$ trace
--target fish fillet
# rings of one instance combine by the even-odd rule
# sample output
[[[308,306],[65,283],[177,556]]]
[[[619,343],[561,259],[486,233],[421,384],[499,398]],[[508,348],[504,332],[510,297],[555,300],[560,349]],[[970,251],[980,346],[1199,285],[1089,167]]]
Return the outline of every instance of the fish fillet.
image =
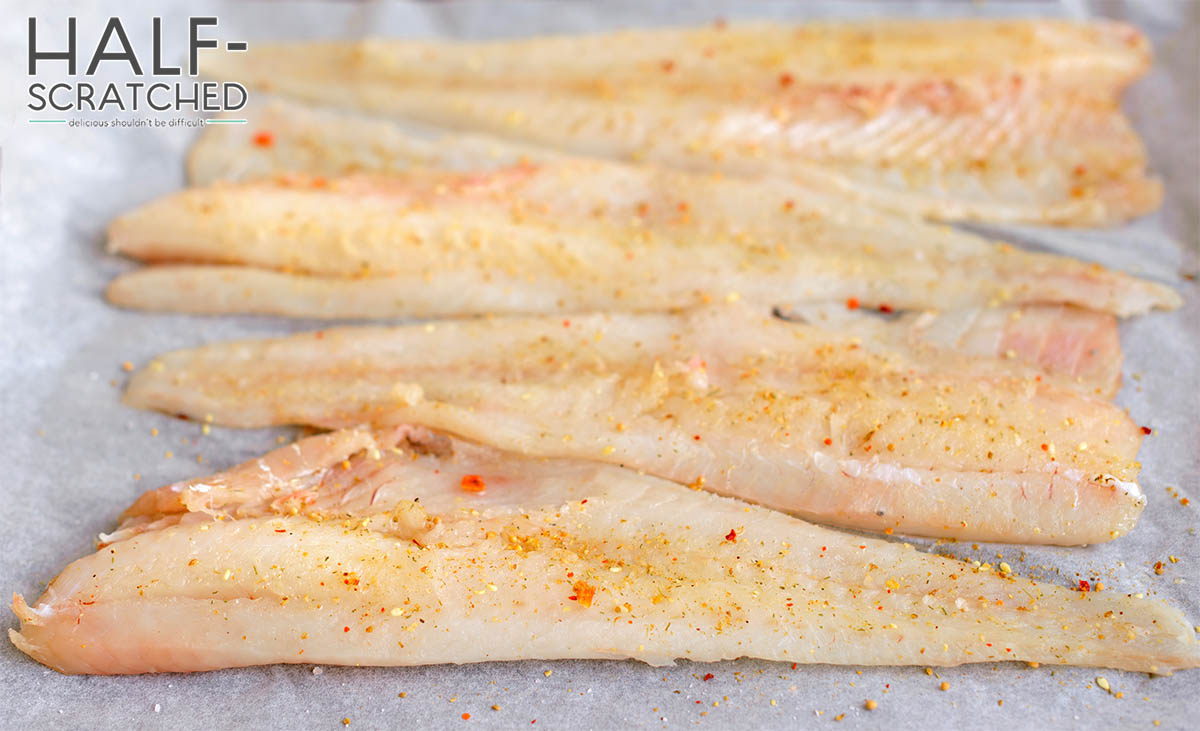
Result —
[[[238,427],[301,423],[333,428],[363,423],[417,423],[521,454],[606,461],[788,511],[809,519],[860,529],[968,539],[1061,544],[1107,542],[1131,529],[1145,504],[1135,480],[1141,431],[1123,411],[1104,400],[1027,371],[1020,363],[903,341],[911,330],[900,327],[890,342],[771,318],[744,306],[716,306],[678,315],[627,315],[452,321],[393,328],[334,329],[282,339],[226,343],[165,354],[134,375],[125,394],[126,404]]]
[[[338,177],[362,173],[401,173],[417,168],[478,172],[524,164],[570,160],[572,156],[537,145],[524,144],[489,135],[454,132],[446,129],[359,114],[345,110],[315,107],[279,98],[251,102],[236,114],[247,124],[211,124],[203,128],[187,155],[188,180],[194,186],[205,186],[221,180],[250,180],[288,173],[308,173],[315,176]]]
[[[403,426],[377,434],[354,429],[311,437],[218,475],[168,486],[142,496],[98,552],[68,565],[33,607],[17,594],[13,604],[22,626],[9,637],[20,650],[60,672],[110,674],[203,670],[278,663],[409,665],[526,659],[633,658],[659,666],[680,659],[715,661],[747,656],[787,662],[939,666],[1012,660],[1098,666],[1161,673],[1200,665],[1200,648],[1185,617],[1164,603],[1111,592],[1085,594],[917,552],[912,546],[838,533],[768,510],[609,466],[522,458]]]
[[[975,235],[907,220],[785,181],[747,181],[580,159],[566,159],[473,172],[417,169],[386,175],[360,175],[337,178],[291,175],[180,191],[117,218],[109,228],[109,250],[172,267],[138,271],[115,280],[108,299],[122,306],[192,312],[254,312],[316,317],[387,317],[673,309],[738,296],[773,305],[855,298],[862,304],[907,309],[967,308],[1000,303],[1061,303],[1126,315],[1179,305],[1178,295],[1167,287],[1066,257],[1022,252]]]
[[[1149,43],[1131,26],[1106,22],[1038,21],[885,22],[802,26],[753,24],[477,43],[378,40],[255,46],[249,52],[207,54],[200,63],[204,72],[303,100],[484,133],[591,155],[658,162],[686,169],[796,178],[899,210],[937,218],[1108,225],[1155,209],[1161,202],[1161,184],[1147,177],[1144,146],[1119,108],[1119,92],[1150,65]]]

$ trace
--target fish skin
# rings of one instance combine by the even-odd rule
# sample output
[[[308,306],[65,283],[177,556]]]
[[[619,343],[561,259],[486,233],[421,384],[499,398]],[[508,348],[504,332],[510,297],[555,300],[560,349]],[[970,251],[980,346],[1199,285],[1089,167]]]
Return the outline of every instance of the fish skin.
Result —
[[[1118,93],[1149,66],[1149,45],[1130,26],[1029,21],[995,23],[962,21],[829,26],[732,26],[725,31],[673,30],[476,44],[370,40],[356,43],[259,46],[244,54],[210,53],[201,59],[203,72],[305,100],[487,134],[584,154],[748,175],[793,177],[910,214],[953,220],[1017,221],[1073,225],[1111,225],[1159,207],[1162,184],[1146,176],[1145,148],[1120,109]],[[613,55],[611,44],[642,45],[623,59]]]
[[[120,216],[109,226],[109,250],[153,263],[184,264],[165,272],[136,272],[116,280],[108,290],[109,301],[128,307],[216,313],[246,311],[316,317],[385,317],[671,309],[702,304],[734,294],[771,305],[846,299],[903,309],[951,309],[1000,304],[1063,303],[1124,315],[1179,306],[1179,296],[1168,287],[1066,257],[1020,251],[974,235],[904,219],[785,181],[725,179],[582,159],[560,160],[469,172],[417,169],[386,175],[358,175],[336,178],[296,174],[181,191]],[[276,275],[232,270],[231,265],[276,271]]]
[[[1108,541],[1130,530],[1146,502],[1136,484],[1141,431],[1124,411],[1014,361],[974,357],[926,344],[904,342],[906,329],[887,342],[771,318],[743,305],[727,305],[676,315],[606,315],[449,321],[393,328],[332,329],[283,339],[216,344],[162,355],[131,377],[124,403],[242,428],[297,423],[333,428],[362,423],[417,423],[521,454],[595,460],[617,464],[787,511],[808,519],[858,529],[977,540],[1075,545]]]
[[[525,659],[630,658],[660,666],[681,658],[709,662],[746,656],[795,663],[949,666],[974,662],[1017,661],[1101,666],[1163,674],[1200,665],[1200,647],[1186,618],[1164,603],[1111,592],[1082,594],[1062,587],[982,570],[957,560],[916,552],[912,546],[839,533],[770,511],[610,466],[520,458],[408,426],[374,434],[357,428],[308,438],[217,475],[161,488],[140,498],[102,549],[67,566],[32,608],[17,594],[12,605],[22,624],[9,638],[27,655],[63,673],[120,674],[204,670],[266,664],[412,665]],[[478,476],[482,492],[465,492],[461,486],[464,475]]]

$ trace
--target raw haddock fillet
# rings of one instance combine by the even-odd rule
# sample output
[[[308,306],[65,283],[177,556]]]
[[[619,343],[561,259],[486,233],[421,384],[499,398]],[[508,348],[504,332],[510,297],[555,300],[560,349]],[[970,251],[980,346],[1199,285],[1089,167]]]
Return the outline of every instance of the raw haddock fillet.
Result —
[[[680,659],[715,661],[747,656],[787,662],[940,666],[1008,660],[1098,666],[1161,673],[1200,665],[1200,650],[1188,621],[1164,603],[1111,592],[1082,594],[1062,587],[980,570],[957,560],[922,554],[908,545],[842,534],[767,510],[610,466],[523,458],[407,427],[375,433],[353,429],[308,438],[218,475],[160,488],[140,498],[98,552],[68,565],[33,607],[14,597],[22,628],[9,634],[17,648],[60,672],[109,674],[202,670],[277,663],[410,665],[527,659],[632,658],[659,666]]]
[[[852,298],[865,305],[909,309],[948,309],[1000,304],[1061,303],[1123,315],[1179,306],[1179,296],[1168,287],[1066,257],[1024,252],[971,234],[911,221],[786,181],[731,179],[576,158],[466,171],[427,168],[334,178],[298,174],[180,191],[119,217],[109,228],[109,249],[144,261],[172,265],[135,271],[112,282],[107,297],[116,304],[144,309],[210,313],[245,312],[331,318],[362,318],[674,309],[738,296],[774,306]]]
[[[1062,544],[1100,543],[1127,532],[1136,521],[1145,502],[1136,482],[1141,431],[1123,411],[1064,376],[1046,376],[1019,361],[975,356],[913,339],[913,328],[842,327],[840,331],[783,321],[739,304],[674,315],[612,315],[448,321],[403,327],[334,329],[282,339],[216,344],[159,356],[131,379],[124,401],[131,405],[242,428],[301,423],[333,428],[359,424],[417,423],[522,454],[606,461],[791,512],[806,518],[854,528],[966,539]]]
[[[249,52],[207,54],[200,60],[203,72],[299,99],[503,137],[591,155],[657,162],[683,168],[797,179],[894,209],[937,218],[1106,226],[1155,209],[1161,201],[1161,184],[1147,177],[1144,146],[1119,108],[1120,91],[1150,66],[1149,44],[1134,28],[1113,22],[1015,21],[886,22],[800,26],[752,24],[478,43],[377,40],[253,47]]]
[[[247,124],[216,124],[205,126],[188,152],[187,165],[189,183],[200,187],[220,181],[245,181],[291,173],[304,173],[331,178],[363,173],[402,173],[417,168],[465,172],[478,172],[527,164],[569,160],[573,156],[541,146],[524,144],[489,135],[456,132],[438,127],[369,116],[345,110],[315,107],[271,96],[263,101],[254,100],[237,113]]]

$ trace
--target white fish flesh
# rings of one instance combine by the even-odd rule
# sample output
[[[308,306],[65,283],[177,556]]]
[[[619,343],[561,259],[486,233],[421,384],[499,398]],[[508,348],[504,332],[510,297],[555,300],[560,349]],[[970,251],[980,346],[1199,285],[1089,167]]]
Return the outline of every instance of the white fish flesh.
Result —
[[[1003,661],[1102,666],[1163,674],[1200,665],[1200,651],[1189,621],[1162,602],[1111,592],[1085,594],[913,550],[912,546],[829,531],[771,511],[607,465],[522,458],[405,427],[376,434],[354,429],[309,438],[220,474],[162,488],[138,500],[100,550],[67,566],[32,607],[18,594],[13,605],[22,627],[9,633],[18,649],[60,672],[106,674],[190,671],[268,664],[412,665],[525,659],[632,658],[661,666],[680,658],[711,662],[745,656],[798,663],[937,666]]]
[[[938,218],[1107,226],[1158,208],[1161,184],[1147,176],[1144,146],[1120,109],[1120,92],[1150,66],[1150,45],[1134,27],[1110,22],[958,20],[796,25],[748,23],[709,28],[651,30],[480,43],[402,40],[256,45],[247,52],[215,52],[201,57],[201,71],[302,100],[483,133],[590,155],[666,164],[680,168],[800,180],[901,211]]]
[[[580,159],[562,160],[467,172],[420,168],[392,174],[340,177],[293,175],[183,190],[119,217],[109,228],[109,250],[162,266],[118,277],[107,293],[113,303],[135,308],[206,313],[247,312],[330,318],[371,318],[567,312],[668,310],[736,297],[771,305],[850,300],[897,309],[949,309],[1014,304],[1068,304],[1125,316],[1179,305],[1179,296],[1168,287],[1066,257],[1025,252],[967,233],[904,219],[785,181],[749,181]]]
[[[679,315],[603,315],[450,321],[400,327],[333,329],[281,339],[216,344],[162,355],[132,377],[124,399],[131,405],[242,428],[299,423],[331,428],[360,424],[416,423],[514,452],[537,456],[588,459],[617,464],[791,512],[816,521],[869,530],[1014,542],[1077,544],[1109,540],[1131,529],[1146,502],[1136,484],[1141,428],[1103,397],[1012,360],[975,356],[916,340],[902,323],[887,341],[847,327],[842,332],[780,320],[743,306],[715,306]]]

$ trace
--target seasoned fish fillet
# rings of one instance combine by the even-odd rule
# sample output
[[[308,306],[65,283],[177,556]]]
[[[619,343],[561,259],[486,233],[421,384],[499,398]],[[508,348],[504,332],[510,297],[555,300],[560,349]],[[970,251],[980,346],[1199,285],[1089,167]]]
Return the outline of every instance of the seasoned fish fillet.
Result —
[[[1119,92],[1149,67],[1149,44],[1133,27],[1107,22],[1038,21],[920,21],[798,26],[753,24],[478,43],[368,40],[360,42],[256,46],[247,52],[208,54],[200,65],[205,72],[304,100],[485,133],[591,155],[658,162],[687,169],[796,178],[906,212],[940,218],[1108,225],[1157,208],[1162,186],[1145,175],[1145,149],[1119,108]]]
[[[1141,431],[1121,409],[1013,361],[976,357],[908,339],[911,329],[900,327],[889,341],[774,319],[743,306],[713,307],[679,315],[625,315],[453,321],[393,328],[334,329],[282,339],[217,344],[163,355],[132,377],[124,400],[132,405],[239,427],[302,423],[332,428],[362,423],[417,423],[511,451],[538,456],[588,459],[629,466],[666,478],[775,507],[813,520],[861,529],[986,540],[1079,545],[1109,540],[1132,528],[1145,502],[1135,482]]]
[[[398,173],[417,168],[479,172],[515,166],[572,159],[570,155],[537,145],[523,144],[494,136],[454,132],[447,129],[364,115],[344,110],[314,107],[278,98],[252,102],[236,113],[248,123],[206,125],[190,149],[187,158],[188,181],[194,186],[208,185],[221,180],[250,180],[288,173],[308,173],[315,176],[336,177],[362,173]]]
[[[1179,298],[1170,288],[1069,258],[1022,252],[968,233],[906,220],[785,181],[746,181],[579,159],[567,159],[474,172],[416,169],[393,174],[329,178],[297,175],[184,190],[125,214],[109,226],[109,249],[150,262],[187,262],[189,266],[137,272],[114,281],[107,295],[123,306],[193,312],[255,312],[318,317],[381,317],[674,309],[737,296],[772,305],[854,298],[865,305],[921,309],[971,307],[1001,303],[1062,303],[1125,315],[1178,305]]]
[[[1200,665],[1200,650],[1189,622],[1164,603],[1111,592],[1083,594],[915,551],[913,546],[842,534],[774,512],[610,466],[523,458],[401,426],[378,434],[354,429],[311,437],[218,475],[168,486],[142,496],[99,551],[66,567],[32,608],[18,594],[13,604],[22,626],[9,637],[25,653],[60,672],[109,674],[201,670],[276,663],[408,665],[526,659],[632,658],[660,666],[676,660],[715,661],[746,656],[799,663],[951,665],[1012,660],[1100,666],[1159,673]]]

